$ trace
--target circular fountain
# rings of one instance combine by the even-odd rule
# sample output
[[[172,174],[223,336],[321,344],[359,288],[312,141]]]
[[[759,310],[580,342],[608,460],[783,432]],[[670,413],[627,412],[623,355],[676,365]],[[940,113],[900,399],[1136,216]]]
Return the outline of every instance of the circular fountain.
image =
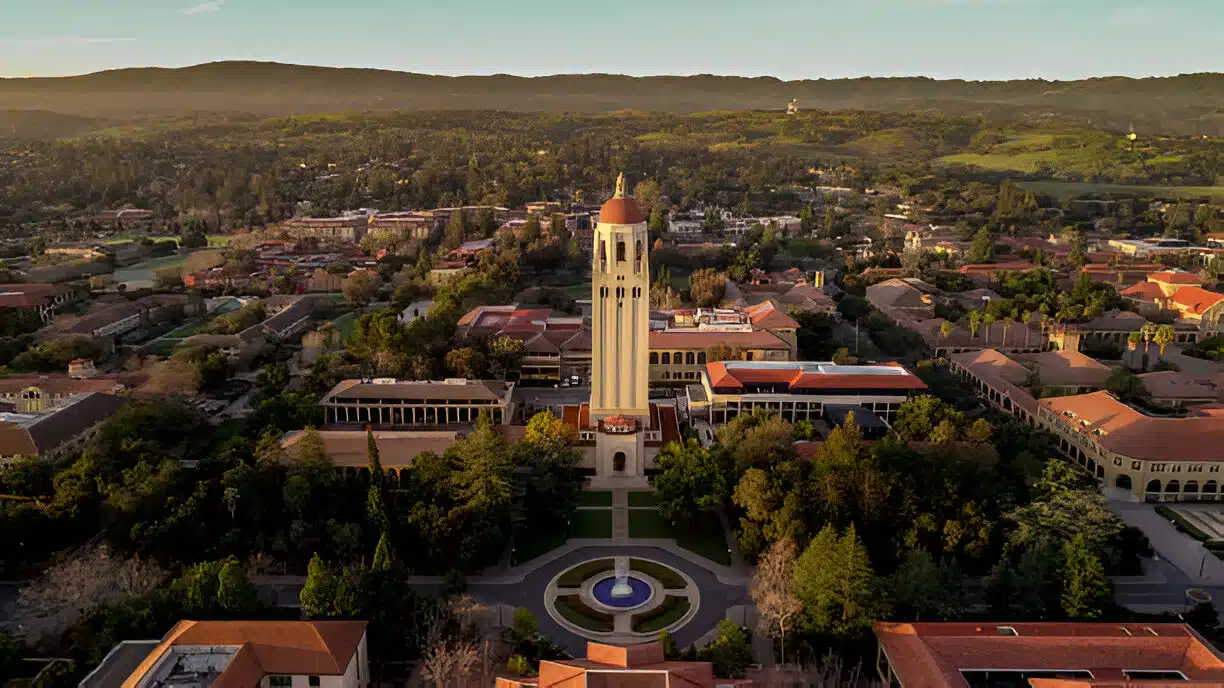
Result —
[[[591,589],[591,595],[599,603],[607,607],[622,610],[632,609],[645,604],[653,597],[653,589],[648,583],[632,576],[621,578],[613,575],[596,582]]]

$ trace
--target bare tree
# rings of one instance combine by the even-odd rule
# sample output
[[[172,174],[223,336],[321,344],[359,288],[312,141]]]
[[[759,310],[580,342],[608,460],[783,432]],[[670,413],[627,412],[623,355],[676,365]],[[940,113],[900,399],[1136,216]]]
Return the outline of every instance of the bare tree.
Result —
[[[143,560],[138,557],[126,558],[111,552],[105,545],[96,545],[79,550],[63,561],[52,567],[20,591],[15,621],[32,645],[59,637],[84,615],[100,606],[142,596],[153,590],[167,578],[167,572],[150,560]]]
[[[803,610],[803,605],[792,591],[792,581],[797,552],[796,544],[789,536],[775,542],[759,561],[751,586],[751,595],[758,609],[760,630],[768,636],[779,640],[781,649],[780,654],[781,663],[785,665],[785,638],[793,627],[794,620]]]

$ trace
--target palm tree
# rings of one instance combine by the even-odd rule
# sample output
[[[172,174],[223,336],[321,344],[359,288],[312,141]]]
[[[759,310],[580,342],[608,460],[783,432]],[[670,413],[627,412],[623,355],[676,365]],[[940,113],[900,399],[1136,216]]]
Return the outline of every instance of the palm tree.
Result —
[[[1026,310],[1021,313],[1022,323],[1025,329],[1025,348],[1029,347],[1031,332],[1031,326],[1032,311]]]
[[[1144,341],[1145,349],[1145,353],[1150,353],[1150,343],[1158,328],[1152,323],[1148,322],[1143,325],[1140,331]]]
[[[1163,358],[1166,346],[1175,342],[1176,338],[1175,331],[1171,325],[1161,325],[1156,330],[1154,337],[1154,341],[1158,344],[1159,348],[1160,357]]]
[[[1015,318],[1009,313],[1002,321],[1003,326],[1002,341],[1003,346],[1006,347],[1006,337],[1009,327],[1015,324]]]
[[[946,340],[950,335],[953,329],[952,324],[948,321],[945,320],[940,327],[940,332],[941,338]]]
[[[971,338],[974,339],[982,321],[982,312],[978,310],[970,310],[968,314],[969,327],[971,331]]]
[[[991,327],[996,320],[995,316],[987,312],[983,317],[983,323],[985,324],[987,331],[985,335],[985,343],[989,346],[989,339],[991,331]]]

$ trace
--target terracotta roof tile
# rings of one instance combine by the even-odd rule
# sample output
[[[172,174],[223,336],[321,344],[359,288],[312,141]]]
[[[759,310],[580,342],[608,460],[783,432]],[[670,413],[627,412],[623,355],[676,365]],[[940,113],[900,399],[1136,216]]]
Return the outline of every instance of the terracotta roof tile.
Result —
[[[699,331],[652,331],[649,335],[649,348],[653,350],[694,349],[703,349],[719,344],[746,349],[789,350],[791,346],[772,333],[764,330],[747,332]]]
[[[1108,392],[1102,391],[1084,395],[1043,399],[1038,402],[1064,421],[1065,427],[1089,436],[1106,448],[1121,455],[1140,459],[1178,461],[1224,461],[1224,422],[1220,421],[1221,409],[1202,408],[1187,417],[1156,417],[1146,415],[1125,404]]]
[[[1139,282],[1119,292],[1120,295],[1147,302],[1151,302],[1165,299],[1165,294],[1158,284],[1151,282]]]
[[[1186,286],[1177,290],[1171,298],[1172,302],[1183,307],[1190,313],[1197,315],[1202,315],[1209,309],[1224,300],[1224,295],[1215,292],[1211,292],[1196,286]]]
[[[1160,282],[1170,284],[1193,285],[1200,285],[1204,282],[1197,274],[1186,272],[1160,271],[1148,274],[1148,280],[1154,282]]]
[[[792,318],[781,311],[770,301],[765,301],[753,306],[748,306],[743,310],[748,314],[754,328],[761,329],[799,329],[799,324]]]

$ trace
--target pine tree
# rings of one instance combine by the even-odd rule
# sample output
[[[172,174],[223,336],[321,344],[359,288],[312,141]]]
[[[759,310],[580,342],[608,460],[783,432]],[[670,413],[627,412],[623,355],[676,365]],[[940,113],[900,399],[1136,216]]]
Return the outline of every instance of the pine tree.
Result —
[[[993,242],[987,227],[983,227],[974,235],[967,258],[968,262],[974,264],[988,263],[994,260],[994,253]]]
[[[376,547],[371,567],[372,571],[385,571],[394,568],[396,563],[395,556],[386,531],[384,531],[381,535]]]
[[[368,491],[367,504],[367,516],[373,526],[385,532],[389,527],[390,523],[386,508],[381,485],[375,484],[371,484]]]
[[[1064,544],[1063,587],[1061,602],[1064,613],[1072,619],[1094,619],[1100,617],[1104,608],[1109,602],[1111,595],[1110,585],[1102,563],[1097,555],[1092,551],[1083,535],[1079,534]]]

